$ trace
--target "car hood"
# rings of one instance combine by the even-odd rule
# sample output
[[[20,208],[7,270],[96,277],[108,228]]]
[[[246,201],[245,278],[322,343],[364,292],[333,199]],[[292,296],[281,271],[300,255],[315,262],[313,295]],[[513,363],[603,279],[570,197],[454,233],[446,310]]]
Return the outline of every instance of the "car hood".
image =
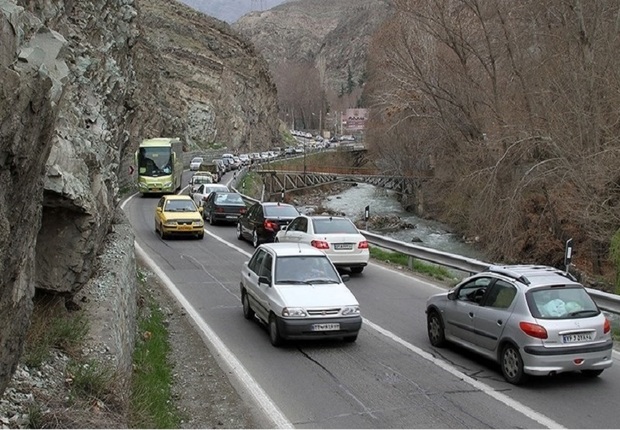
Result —
[[[316,307],[337,307],[355,305],[359,303],[349,289],[344,284],[325,284],[307,285],[303,285],[277,285],[276,287],[284,302],[284,306],[309,308]]]
[[[198,212],[176,212],[164,211],[164,216],[165,220],[170,221],[185,220],[198,221],[202,220],[202,215]]]

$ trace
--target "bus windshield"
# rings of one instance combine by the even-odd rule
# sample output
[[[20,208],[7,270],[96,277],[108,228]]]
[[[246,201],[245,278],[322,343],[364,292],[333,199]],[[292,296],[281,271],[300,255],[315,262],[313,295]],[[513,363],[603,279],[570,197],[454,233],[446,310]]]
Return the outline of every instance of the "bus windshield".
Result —
[[[148,147],[139,149],[138,156],[138,171],[139,175],[155,177],[159,176],[170,175],[172,172],[172,160],[171,149],[168,147]]]

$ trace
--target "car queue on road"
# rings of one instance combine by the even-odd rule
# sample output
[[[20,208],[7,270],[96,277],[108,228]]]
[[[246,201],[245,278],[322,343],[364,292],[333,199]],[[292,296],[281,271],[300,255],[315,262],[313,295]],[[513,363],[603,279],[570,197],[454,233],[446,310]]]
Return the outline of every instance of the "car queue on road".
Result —
[[[186,200],[181,196],[163,196],[157,206],[155,216],[155,231],[164,239],[174,235],[204,237],[204,217],[212,225],[219,221],[235,226],[237,239],[250,241],[255,250],[253,255],[241,270],[241,298],[245,317],[251,319],[256,316],[266,324],[271,342],[276,347],[288,339],[339,337],[347,341],[355,341],[360,328],[337,322],[311,322],[314,315],[325,315],[327,305],[318,299],[324,294],[329,296],[337,290],[316,286],[330,284],[353,295],[343,283],[350,277],[336,269],[347,268],[354,274],[360,274],[369,261],[368,242],[347,217],[302,215],[293,205],[275,202],[259,202],[247,207],[239,194],[231,192],[226,186],[206,182],[191,190],[194,197]],[[500,363],[503,376],[509,383],[520,384],[533,375],[553,375],[564,372],[580,371],[587,376],[599,376],[604,369],[612,365],[611,354],[613,342],[609,322],[579,282],[561,277],[556,269],[543,266],[506,266],[463,282],[446,293],[429,298],[427,328],[429,341],[433,347],[444,347],[448,342],[463,346]],[[283,278],[276,279],[275,274],[284,270],[282,265],[292,257],[291,250],[299,257],[325,256],[330,265],[323,265],[323,274],[288,280],[284,288],[285,294],[278,292]],[[352,305],[362,325],[359,304],[345,300],[340,305],[332,303],[334,315],[345,316]],[[489,315],[499,326],[488,332],[483,329],[484,315]],[[225,212],[224,201],[235,199],[235,209]],[[555,279],[530,285],[541,274]],[[276,302],[281,304],[277,309],[269,307]],[[267,245],[278,242],[289,245]],[[216,201],[222,202],[219,210]],[[487,339],[480,343],[475,339]],[[305,292],[308,287],[312,294]]]

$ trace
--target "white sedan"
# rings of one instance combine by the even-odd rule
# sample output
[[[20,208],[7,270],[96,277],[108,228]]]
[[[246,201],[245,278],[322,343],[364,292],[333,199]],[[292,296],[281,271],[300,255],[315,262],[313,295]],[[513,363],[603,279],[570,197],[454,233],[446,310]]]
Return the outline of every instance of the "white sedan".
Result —
[[[244,263],[241,273],[241,299],[244,317],[250,321],[256,317],[267,325],[270,339],[273,346],[278,346],[287,340],[308,339],[341,338],[346,342],[355,342],[362,325],[359,303],[342,281],[348,279],[348,275],[339,275],[333,264],[324,253],[310,246],[279,243],[261,244],[256,250],[248,262]]]
[[[191,160],[190,165],[190,169],[191,171],[195,171],[199,170],[200,167],[204,160],[202,157],[195,157]]]
[[[349,218],[334,216],[315,216],[301,215],[293,220],[289,225],[278,232],[275,238],[275,242],[284,242],[305,243],[323,251],[337,267],[349,267],[352,273],[361,273],[370,259],[368,242]]]
[[[206,184],[201,184],[196,188],[192,191],[192,197],[197,207],[201,207],[206,200],[210,193],[215,191],[230,192],[230,189],[226,186],[221,184],[205,183]]]

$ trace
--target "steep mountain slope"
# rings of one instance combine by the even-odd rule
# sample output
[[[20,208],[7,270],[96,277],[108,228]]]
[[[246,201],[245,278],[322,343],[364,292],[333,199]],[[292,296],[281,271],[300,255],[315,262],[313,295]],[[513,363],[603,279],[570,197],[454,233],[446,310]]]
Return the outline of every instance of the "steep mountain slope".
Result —
[[[391,14],[392,9],[388,0],[301,0],[283,4],[269,10],[249,13],[238,20],[232,27],[251,40],[272,67],[282,61],[315,63],[323,77],[323,86],[337,91],[347,78],[349,66],[356,83],[364,75],[366,68],[366,53],[369,41],[376,28]]]
[[[237,0],[233,1],[229,0],[211,0],[207,1],[201,0],[182,0],[183,3],[191,7],[208,15],[232,24],[240,17],[252,11],[261,10],[266,10],[278,5],[286,1],[296,1],[294,0]]]

